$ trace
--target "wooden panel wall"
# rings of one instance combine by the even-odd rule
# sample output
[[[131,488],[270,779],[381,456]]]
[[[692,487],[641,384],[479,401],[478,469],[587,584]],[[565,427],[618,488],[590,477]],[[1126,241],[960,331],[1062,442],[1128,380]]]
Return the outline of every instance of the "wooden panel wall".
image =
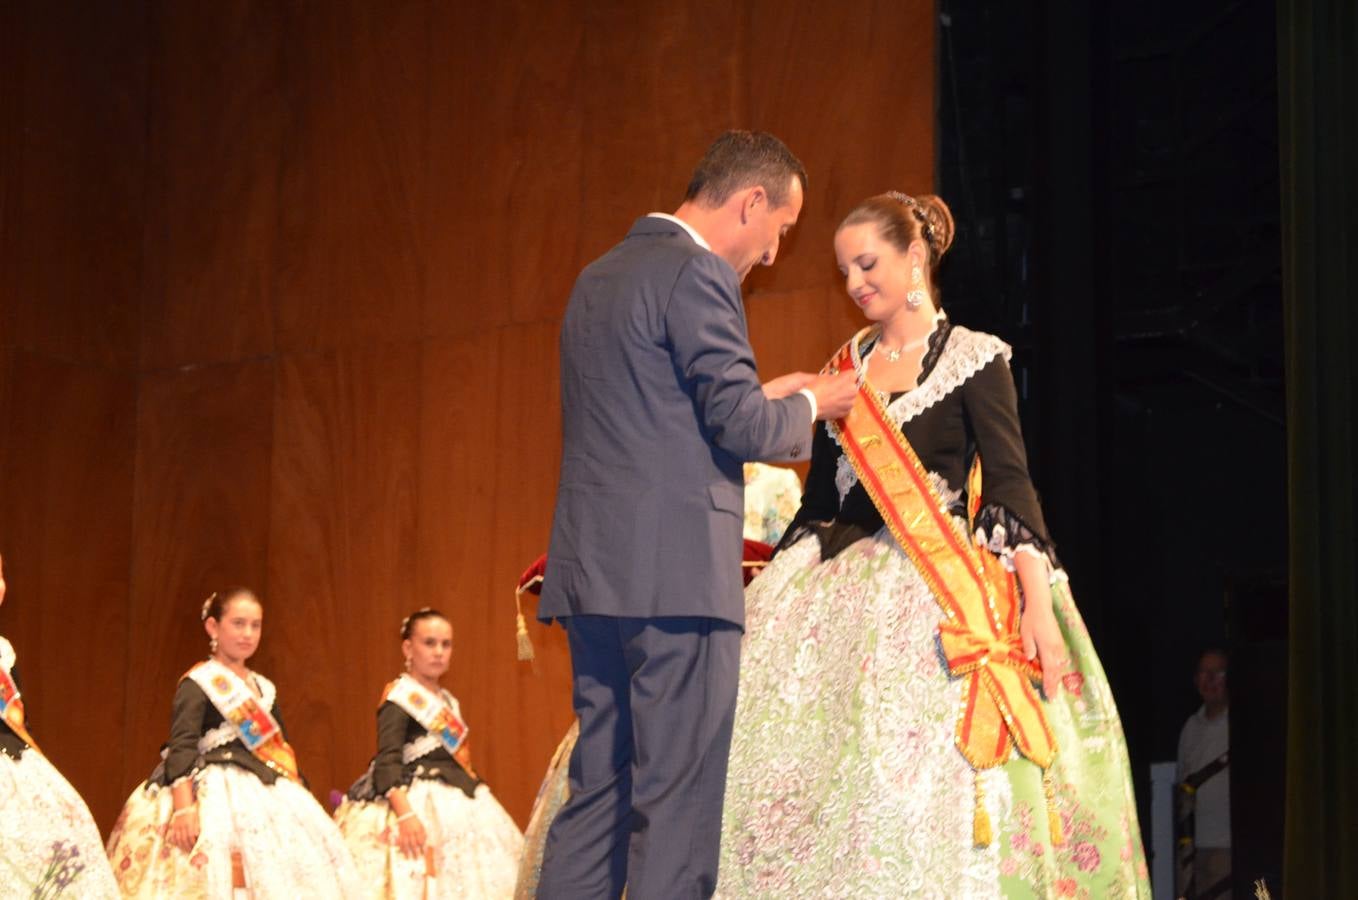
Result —
[[[0,550],[5,556],[8,597],[0,613],[0,630],[15,646],[34,730],[44,749],[108,823],[124,792],[117,770],[125,696],[118,686],[130,660],[128,612],[136,391],[135,374],[143,215],[147,70],[144,19],[134,3],[101,5],[0,3]]]
[[[533,625],[537,666],[514,662],[512,583],[546,544],[559,458],[556,329],[577,269],[617,241],[638,214],[677,207],[694,161],[724,127],[767,128],[783,137],[808,166],[812,182],[801,224],[774,269],[757,271],[746,284],[753,339],[763,372],[815,368],[858,323],[838,283],[829,242],[836,222],[857,199],[892,186],[921,191],[932,183],[932,3],[717,2],[376,2],[185,4],[154,0],[146,14],[77,24],[37,2],[22,5],[26,73],[70,56],[100,68],[23,89],[48,107],[55,89],[80,94],[46,126],[96,131],[72,161],[94,203],[59,182],[52,160],[15,166],[10,124],[34,116],[4,99],[4,261],[30,251],[36,233],[65,248],[95,247],[82,284],[97,286],[66,331],[47,323],[75,277],[61,266],[4,278],[0,351],[0,545],[12,563],[15,606],[61,573],[70,548],[46,549],[15,510],[46,510],[66,542],[88,533],[78,519],[91,486],[77,478],[32,478],[39,452],[55,474],[99,462],[117,474],[101,503],[119,511],[90,560],[70,610],[99,617],[107,664],[128,697],[119,716],[91,724],[110,757],[59,756],[107,829],[123,796],[152,767],[176,677],[204,648],[196,607],[210,590],[243,581],[264,595],[266,629],[257,667],[277,680],[293,741],[318,797],[358,776],[372,750],[374,700],[400,663],[396,629],[403,614],[426,604],[453,618],[457,649],[448,684],[463,700],[479,768],[522,824],[550,752],[569,722],[569,660],[561,633]],[[94,360],[110,384],[52,380],[36,352]],[[0,620],[26,660],[50,637],[8,608]],[[18,435],[15,399],[71,410]],[[71,685],[60,664],[28,666],[38,716],[49,697],[36,684]],[[123,39],[142,51],[119,63],[89,44]],[[120,456],[86,450],[100,422]],[[95,580],[105,566],[122,573],[118,585]],[[34,338],[10,340],[13,321]]]

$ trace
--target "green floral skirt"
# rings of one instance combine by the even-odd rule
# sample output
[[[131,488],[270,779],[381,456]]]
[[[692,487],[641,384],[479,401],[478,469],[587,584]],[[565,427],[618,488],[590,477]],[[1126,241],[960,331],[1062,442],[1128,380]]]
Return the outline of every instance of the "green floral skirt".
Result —
[[[921,577],[885,530],[822,563],[817,538],[807,537],[782,552],[747,590],[747,627],[724,813],[719,897],[1150,898],[1150,890],[1131,785],[1125,740],[1109,686],[1063,576],[1053,582],[1053,602],[1070,651],[1072,669],[1058,697],[1043,704],[1060,748],[1052,771],[1054,816],[1050,816],[1041,770],[1022,756],[978,775],[953,743],[963,682],[948,676],[936,635],[942,612]],[[977,847],[974,828],[977,802],[984,803],[991,825],[991,841]],[[1063,842],[1052,843],[1052,818],[1059,819]]]

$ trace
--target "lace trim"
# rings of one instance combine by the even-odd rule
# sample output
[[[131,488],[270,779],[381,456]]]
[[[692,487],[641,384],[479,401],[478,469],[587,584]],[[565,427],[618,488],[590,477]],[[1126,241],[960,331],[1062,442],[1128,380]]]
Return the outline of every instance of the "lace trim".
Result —
[[[899,427],[940,402],[998,356],[1002,356],[1008,363],[1012,354],[1011,347],[997,337],[960,326],[953,326],[936,365],[919,387],[905,393],[887,405],[887,416]]]
[[[261,706],[267,711],[272,712],[276,699],[277,693],[276,686],[266,677],[257,673],[252,672],[251,675],[256,680],[256,685],[259,689]]]
[[[11,671],[17,660],[17,656],[11,644],[7,639],[0,637],[0,666],[7,672]]]
[[[975,539],[998,556],[1007,571],[1016,574],[1015,556],[1020,553],[1035,557],[1045,564],[1048,574],[1049,585],[1054,585],[1062,581],[1067,581],[1068,577],[1050,550],[1045,547],[1039,539],[1023,540],[1017,543],[1012,543],[1003,524],[995,524],[988,537],[985,528],[977,527]]]
[[[1008,362],[1012,354],[1011,347],[997,337],[960,326],[951,326],[935,334],[946,333],[947,337],[937,363],[928,373],[920,386],[887,403],[886,414],[898,429],[931,407],[935,406],[998,356],[1002,356]],[[858,480],[850,462],[844,454],[836,430],[828,429],[831,438],[842,450],[837,460],[835,480],[841,504]],[[887,394],[879,392],[885,402],[890,399]]]
[[[199,754],[206,754],[212,750],[230,743],[238,737],[237,731],[233,724],[225,721],[223,724],[207,731],[200,738],[197,746]]]
[[[435,751],[442,743],[434,734],[427,734],[404,745],[402,749],[402,763],[407,765]]]
[[[847,495],[857,482],[857,475],[848,457],[841,451],[837,459],[835,482],[838,492],[840,506],[842,506]],[[838,436],[831,432],[833,438],[838,444]]]

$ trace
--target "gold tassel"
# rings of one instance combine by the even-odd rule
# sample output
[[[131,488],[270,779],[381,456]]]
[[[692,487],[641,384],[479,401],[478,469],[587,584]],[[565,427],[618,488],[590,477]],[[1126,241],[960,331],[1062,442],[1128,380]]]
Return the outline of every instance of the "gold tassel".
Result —
[[[980,848],[989,846],[992,839],[992,832],[990,820],[985,804],[985,798],[981,781],[982,772],[978,769],[974,774],[975,796],[973,831],[974,846]]]
[[[1064,829],[1056,801],[1054,785],[1050,767],[1043,771],[1043,785],[1046,801],[1049,824],[1050,842],[1053,847],[1065,845]]]
[[[515,597],[517,613],[516,618],[516,629],[517,657],[519,661],[531,661],[535,659],[534,648],[526,625],[526,621],[521,608],[522,591],[516,591]]]

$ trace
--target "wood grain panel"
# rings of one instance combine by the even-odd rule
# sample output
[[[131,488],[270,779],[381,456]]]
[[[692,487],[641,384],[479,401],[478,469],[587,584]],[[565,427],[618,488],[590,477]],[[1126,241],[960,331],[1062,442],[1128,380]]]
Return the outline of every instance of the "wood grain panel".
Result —
[[[280,210],[279,183],[286,150],[284,139],[291,118],[282,9],[274,4],[187,4],[161,1],[155,9],[150,117],[150,156],[146,242],[147,280],[141,319],[141,365],[151,370],[185,364],[239,360],[273,351],[273,294]]]
[[[430,59],[428,7],[424,2],[367,3],[362,0],[337,0],[323,4],[293,6],[287,21],[287,79],[290,112],[281,177],[281,226],[277,244],[274,292],[278,347],[290,350],[327,348],[417,337],[425,277],[424,244],[428,167],[426,129]]]
[[[833,285],[782,292],[760,292],[746,301],[751,343],[755,351],[761,377],[765,379],[791,371],[817,372],[841,344],[866,323],[846,295]]]
[[[266,573],[274,365],[266,360],[149,374],[141,378],[138,397],[136,490],[132,521],[135,550],[130,611],[130,640],[124,683],[129,703],[124,720],[126,757],[119,786],[124,795],[154,767],[158,747],[168,736],[170,702],[179,677],[192,663],[205,656],[207,639],[199,618],[200,603],[212,591],[241,583],[262,590]]]
[[[103,4],[77,10],[55,4],[26,3],[6,12],[6,46],[15,52],[5,63],[5,132],[4,223],[0,233],[0,269],[9,308],[2,319],[5,343],[52,357],[128,369],[134,368],[145,154],[146,78],[142,4]]]
[[[132,552],[129,525],[132,495],[136,387],[131,376],[15,352],[8,367],[7,415],[0,423],[6,446],[0,476],[0,525],[8,590],[0,629],[16,646],[35,735],[50,758],[85,797],[101,823],[108,825],[120,799],[116,775],[122,736],[118,727],[124,698],[119,691],[91,692],[90,686],[113,682],[126,664],[128,579]]]
[[[0,342],[0,474],[8,470],[8,454],[13,430],[10,424],[10,386],[12,379],[13,360],[15,352]],[[0,515],[0,551],[2,553],[6,536],[5,527],[6,523],[4,515]],[[3,503],[4,498],[0,496],[0,510],[8,504]]]
[[[278,682],[289,733],[313,789],[323,800],[331,788],[345,789],[364,769],[375,748],[375,711],[382,686],[400,671],[398,628],[403,614],[434,599],[416,596],[416,509],[420,371],[419,344],[411,343],[286,357],[281,361],[276,400],[269,569],[264,642],[259,653],[259,668]]]
[[[18,314],[19,296],[16,291],[10,264],[14,251],[9,248],[15,227],[19,221],[23,140],[23,119],[24,39],[23,9],[16,3],[0,3],[0,86],[0,162],[0,351],[14,344],[15,318]],[[0,434],[0,446],[4,435]]]
[[[585,30],[579,3],[516,0],[498,4],[440,4],[435,8],[431,29],[436,52],[430,68],[430,224],[427,256],[429,277],[422,332],[429,336],[465,336],[510,323],[559,319],[582,258],[599,254],[615,236],[594,237],[581,179],[588,148],[583,113],[588,93],[583,61]]]
[[[637,216],[655,210],[672,211],[679,206],[696,162],[718,134],[731,127],[747,127],[741,76],[747,51],[744,5],[712,1],[668,4],[640,4],[618,0],[590,5],[584,74],[587,124],[585,167],[586,221],[603,229],[609,244],[619,240]]]
[[[205,648],[195,607],[208,590],[240,580],[264,589],[267,628],[258,667],[279,682],[290,730],[317,795],[349,785],[372,754],[375,695],[400,664],[396,625],[412,607],[444,606],[458,630],[451,686],[463,700],[480,769],[522,825],[549,754],[570,720],[568,655],[562,634],[533,624],[538,670],[514,662],[512,586],[519,571],[546,547],[558,466],[557,326],[578,269],[620,239],[636,215],[676,206],[697,156],[724,127],[765,128],[784,138],[811,170],[811,189],[802,222],[774,270],[756,272],[746,285],[752,337],[764,373],[813,368],[859,324],[836,276],[830,243],[833,226],[857,200],[888,187],[926,190],[932,173],[932,4],[692,1],[666,4],[516,0],[498,5],[402,2],[183,4],[143,1],[132,6],[23,3],[0,6],[0,166],[0,544],[12,561],[14,601],[0,616],[26,661],[39,728],[104,825],[155,759],[175,679]],[[97,673],[124,688],[125,711],[49,737],[48,712]]]
[[[426,344],[422,376],[419,547],[420,596],[436,602],[453,620],[458,642],[447,686],[458,695],[472,730],[476,763],[510,813],[524,826],[543,771],[555,746],[571,721],[569,656],[563,632],[531,622],[536,603],[531,597],[525,610],[539,659],[532,665],[516,662],[513,588],[520,572],[547,548],[559,458],[560,427],[555,323],[503,329],[462,339],[432,340]]]
[[[933,80],[934,2],[825,4],[807,0],[758,0],[750,6],[751,30],[747,33],[748,127],[771,131],[787,142],[809,170],[810,186],[801,222],[782,262],[771,269],[759,269],[748,278],[746,293],[827,284],[833,272],[832,239],[834,227],[859,200],[888,189],[928,191],[933,183],[934,85]]]

